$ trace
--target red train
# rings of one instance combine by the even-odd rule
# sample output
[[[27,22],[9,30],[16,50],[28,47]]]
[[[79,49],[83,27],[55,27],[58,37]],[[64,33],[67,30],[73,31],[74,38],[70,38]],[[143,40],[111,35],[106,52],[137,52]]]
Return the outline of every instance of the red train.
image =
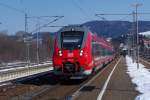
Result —
[[[60,78],[63,77],[64,79],[64,77],[72,79],[86,78],[85,77],[90,75],[95,71],[99,69],[105,64],[109,63],[113,59],[114,55],[113,56],[114,53],[112,45],[108,42],[102,38],[96,37],[98,36],[89,31],[87,27],[76,25],[72,25],[64,27],[58,32],[58,33],[55,39],[54,50],[53,56],[53,60],[54,74]]]

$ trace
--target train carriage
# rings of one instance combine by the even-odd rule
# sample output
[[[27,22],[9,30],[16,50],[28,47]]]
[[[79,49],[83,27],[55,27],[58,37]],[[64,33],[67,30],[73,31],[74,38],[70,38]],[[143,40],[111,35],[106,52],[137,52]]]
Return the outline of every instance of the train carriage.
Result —
[[[96,35],[89,31],[87,27],[76,25],[71,25],[69,26],[63,27],[58,33],[55,39],[54,50],[53,56],[53,60],[54,74],[60,78],[63,77],[71,78],[72,79],[77,78],[75,79],[83,78],[92,74],[92,72],[98,69],[103,65],[108,63],[109,62],[113,59],[113,49],[110,43],[109,43],[102,38],[98,38]]]

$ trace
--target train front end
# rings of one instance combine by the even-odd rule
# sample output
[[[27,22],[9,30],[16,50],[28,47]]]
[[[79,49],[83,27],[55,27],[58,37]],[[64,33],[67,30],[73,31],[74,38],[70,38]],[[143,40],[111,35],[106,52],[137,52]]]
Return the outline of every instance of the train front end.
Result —
[[[58,32],[58,33],[55,40],[54,50],[53,57],[53,61],[54,73],[57,77],[62,78],[79,79],[84,78],[92,73],[92,68],[93,64],[92,61],[91,48],[91,44],[90,44],[92,39],[88,31],[85,27],[77,26],[68,26],[63,28]]]

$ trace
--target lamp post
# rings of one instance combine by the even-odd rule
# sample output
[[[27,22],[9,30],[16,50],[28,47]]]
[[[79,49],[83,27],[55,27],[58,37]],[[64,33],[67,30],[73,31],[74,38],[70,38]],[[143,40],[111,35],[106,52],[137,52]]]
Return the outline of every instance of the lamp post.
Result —
[[[135,13],[136,25],[136,58],[137,68],[139,68],[139,43],[138,30],[139,29],[138,22],[138,7],[143,5],[141,4],[137,4],[139,3],[133,5],[131,5],[135,7],[135,11],[134,15]]]
[[[36,39],[37,43],[37,64],[39,64],[39,40],[40,28],[40,23],[38,18],[37,23],[37,30],[38,28],[37,33],[37,41]]]

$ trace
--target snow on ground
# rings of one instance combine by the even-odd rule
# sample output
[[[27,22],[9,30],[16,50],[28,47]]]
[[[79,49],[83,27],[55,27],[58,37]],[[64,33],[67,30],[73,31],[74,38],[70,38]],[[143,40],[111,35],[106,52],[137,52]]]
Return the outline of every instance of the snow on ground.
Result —
[[[150,31],[148,31],[144,32],[138,33],[145,36],[150,36]]]
[[[132,83],[136,84],[137,85],[136,90],[140,92],[141,94],[136,97],[135,100],[150,100],[150,74],[149,69],[145,68],[145,66],[141,64],[139,64],[139,68],[137,68],[137,63],[133,63],[131,58],[128,56],[126,56],[126,63],[128,67],[128,68],[127,72],[132,79]]]
[[[49,65],[53,63],[51,62],[45,62],[41,64],[37,64],[28,66],[28,65],[20,67],[10,67],[2,69],[0,69],[0,72],[4,72],[12,70],[16,70],[30,67],[35,67]]]

